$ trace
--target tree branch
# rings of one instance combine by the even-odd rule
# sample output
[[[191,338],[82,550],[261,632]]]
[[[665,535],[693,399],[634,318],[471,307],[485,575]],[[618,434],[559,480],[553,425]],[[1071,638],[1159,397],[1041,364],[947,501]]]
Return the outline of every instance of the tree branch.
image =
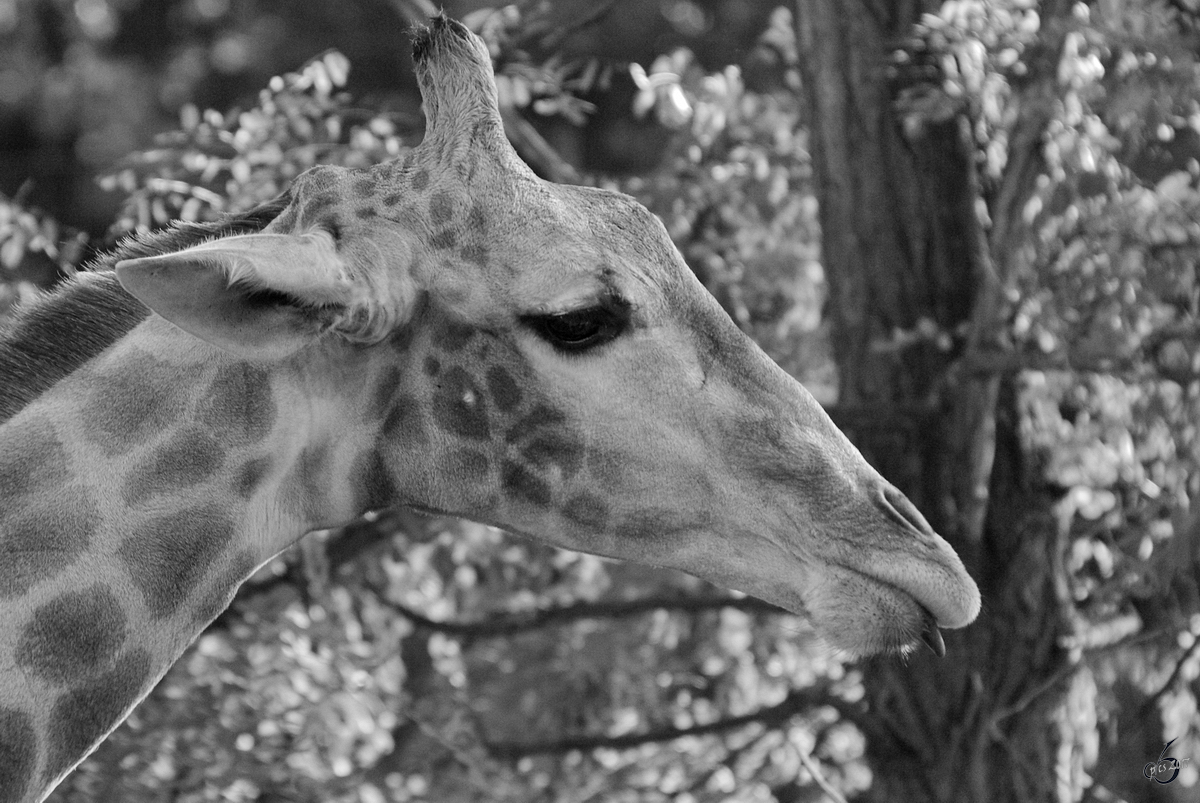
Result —
[[[1040,697],[1055,687],[1077,669],[1078,664],[1068,664],[1061,667],[1051,675],[1036,685],[1013,704],[996,710],[990,718],[988,729],[998,740],[1002,738],[999,728],[1000,723],[1009,718],[1022,712]]]
[[[532,40],[541,37],[538,46],[547,52],[555,51],[561,47],[562,43],[573,35],[597,24],[610,13],[621,0],[605,0],[595,5],[593,9],[569,25],[556,25],[547,33],[543,33],[540,26],[535,26],[519,40],[519,44],[523,46],[527,44]]]
[[[660,609],[693,612],[730,608],[748,612],[787,613],[783,609],[754,598],[665,596],[637,599],[578,603],[541,609],[527,613],[508,613],[475,621],[437,621],[401,604],[388,603],[398,612],[420,627],[452,635],[480,637],[496,637],[588,618],[625,618]],[[330,576],[370,549],[385,543],[400,531],[407,533],[413,542],[421,541],[429,528],[425,523],[435,520],[414,512],[398,509],[381,513],[376,519],[362,519],[346,527],[328,539],[325,545]],[[242,602],[271,592],[281,586],[303,587],[305,583],[303,571],[293,564],[282,574],[244,585],[236,598]],[[239,616],[232,605],[209,625],[209,629],[227,629],[230,619]]]
[[[829,694],[824,687],[791,691],[781,703],[751,713],[684,728],[661,728],[643,732],[618,736],[594,735],[575,736],[543,741],[513,742],[487,742],[488,749],[495,757],[510,759],[539,754],[559,754],[577,750],[585,751],[597,749],[628,749],[649,743],[666,742],[685,737],[717,734],[754,724],[777,728],[793,716],[818,706],[831,705],[840,712],[853,708],[850,704]]]
[[[501,113],[506,134],[514,147],[525,161],[540,175],[553,183],[578,185],[583,183],[583,179],[575,168],[560,155],[541,135],[532,124],[513,108],[502,108]]]
[[[797,754],[802,764],[808,771],[816,783],[834,803],[847,803],[846,798],[827,781],[817,764],[810,755],[803,752],[797,749]]]
[[[475,621],[437,621],[401,604],[389,603],[390,607],[419,627],[453,635],[490,638],[586,619],[615,619],[626,618],[661,609],[693,613],[709,610],[729,608],[750,612],[787,613],[783,609],[754,598],[712,597],[676,597],[650,597],[639,599],[580,603],[540,609],[530,613],[502,614]]]
[[[1058,352],[1051,353],[990,349],[971,350],[964,354],[960,363],[968,375],[995,375],[1012,374],[1027,370],[1063,370],[1087,373],[1096,373],[1135,378],[1150,375],[1184,381],[1197,378],[1200,374],[1193,372],[1171,372],[1168,377],[1145,352],[1156,342],[1148,338],[1148,342],[1134,354],[1118,357],[1109,357]]]
[[[1174,686],[1181,676],[1186,663],[1200,651],[1200,637],[1192,642],[1192,644],[1183,654],[1176,664],[1170,676],[1160,689],[1148,698],[1142,706],[1142,713],[1147,714],[1152,712],[1154,707]]]

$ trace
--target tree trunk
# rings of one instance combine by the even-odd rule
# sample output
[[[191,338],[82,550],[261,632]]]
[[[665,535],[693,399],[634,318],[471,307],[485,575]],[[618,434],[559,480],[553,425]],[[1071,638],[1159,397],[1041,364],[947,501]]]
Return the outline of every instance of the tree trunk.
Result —
[[[840,381],[840,404],[830,412],[883,474],[905,491],[957,549],[984,593],[983,614],[969,629],[946,633],[948,657],[940,661],[926,653],[866,665],[867,697],[861,721],[875,778],[867,799],[882,801],[1053,801],[1077,799],[1081,752],[1067,705],[1089,689],[1090,676],[1072,664],[1059,639],[1069,631],[1071,610],[1052,495],[1024,473],[1014,381],[966,371],[961,356],[1004,344],[1003,284],[1016,262],[1029,254],[1020,210],[1035,186],[1055,73],[1052,67],[1016,92],[1021,117],[1012,133],[1006,174],[988,201],[992,227],[986,232],[975,210],[980,199],[968,110],[944,94],[939,86],[909,82],[888,63],[893,48],[907,38],[924,8],[915,0],[799,0],[795,5],[799,47]],[[1043,3],[1043,27],[1070,4]],[[1056,61],[1057,46],[1043,42],[1047,52],[1028,56]]]

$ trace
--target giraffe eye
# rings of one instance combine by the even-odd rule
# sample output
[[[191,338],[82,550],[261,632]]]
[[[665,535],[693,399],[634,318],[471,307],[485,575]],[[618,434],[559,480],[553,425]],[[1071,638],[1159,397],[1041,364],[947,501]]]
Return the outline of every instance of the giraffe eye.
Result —
[[[627,305],[606,305],[586,308],[553,315],[527,317],[526,321],[536,333],[553,346],[565,351],[582,351],[613,340],[625,330],[629,318]]]

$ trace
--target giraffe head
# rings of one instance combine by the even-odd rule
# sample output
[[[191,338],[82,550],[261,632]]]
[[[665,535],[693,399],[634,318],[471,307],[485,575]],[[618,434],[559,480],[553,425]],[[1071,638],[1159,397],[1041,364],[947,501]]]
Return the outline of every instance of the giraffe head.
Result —
[[[318,166],[297,179],[284,210],[260,232],[223,237],[171,254],[127,260],[116,265],[121,283],[155,312],[196,337],[242,359],[305,378],[312,418],[295,425],[345,458],[345,493],[333,506],[342,518],[396,504],[474,519],[569,548],[677,568],[807,614],[833,644],[855,654],[907,649],[922,638],[940,652],[939,627],[962,627],[979,612],[979,593],[958,558],[909,501],[871,468],[804,389],[743,335],[689,271],[658,220],[632,199],[609,191],[546,184],[523,164],[504,138],[486,47],[460,24],[440,17],[417,36],[413,54],[429,121],[425,141],[404,158],[363,171]]]

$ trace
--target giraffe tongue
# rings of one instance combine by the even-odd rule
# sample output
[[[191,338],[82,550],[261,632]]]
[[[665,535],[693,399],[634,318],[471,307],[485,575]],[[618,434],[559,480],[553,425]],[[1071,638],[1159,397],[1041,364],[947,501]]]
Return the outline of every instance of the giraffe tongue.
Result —
[[[922,642],[939,658],[945,657],[946,649],[942,636],[932,615],[925,609],[921,638]]]

